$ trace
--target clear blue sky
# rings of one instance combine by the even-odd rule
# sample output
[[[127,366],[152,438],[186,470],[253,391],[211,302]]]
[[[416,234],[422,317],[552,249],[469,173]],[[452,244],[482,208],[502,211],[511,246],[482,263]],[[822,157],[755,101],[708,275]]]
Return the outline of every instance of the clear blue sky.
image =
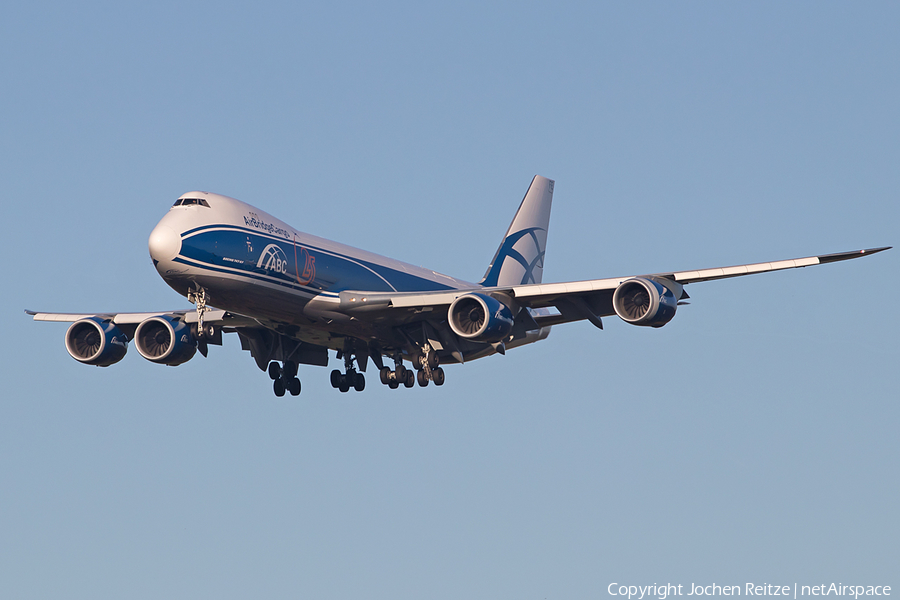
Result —
[[[302,368],[303,396],[280,399],[235,338],[176,369],[150,364],[134,351],[110,369],[82,367],[64,351],[64,325],[32,323],[22,308],[56,311],[165,310],[189,306],[154,273],[146,248],[149,232],[179,194],[199,188],[241,198],[307,231],[470,280],[480,278],[534,173],[557,180],[544,279],[558,281],[728,265],[898,244],[900,164],[900,8],[888,2],[620,3],[199,3],[9,3],[0,22],[0,179],[4,332],[0,410],[0,598],[605,598],[609,583],[900,584],[898,323],[900,249],[848,263],[690,286],[691,301],[665,328],[647,331],[610,318],[603,332],[585,323],[560,326],[543,343],[448,370],[445,387],[392,391],[371,381],[364,394],[341,394],[329,388],[327,368]]]

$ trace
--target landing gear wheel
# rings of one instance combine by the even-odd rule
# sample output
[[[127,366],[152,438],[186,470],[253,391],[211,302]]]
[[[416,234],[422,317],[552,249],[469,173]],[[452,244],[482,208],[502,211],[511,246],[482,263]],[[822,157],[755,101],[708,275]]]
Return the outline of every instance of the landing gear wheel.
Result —
[[[358,392],[362,392],[365,388],[365,376],[361,373],[357,373],[355,376],[355,380],[353,384],[354,389]]]
[[[428,352],[427,359],[428,365],[432,370],[437,369],[440,363],[440,359],[437,353],[432,350]]]
[[[343,393],[349,392],[350,386],[349,377],[346,375],[341,375],[339,384],[338,389]]]
[[[341,382],[342,374],[339,370],[333,370],[330,376],[330,380],[332,387],[336,389],[340,387]]]
[[[426,376],[425,371],[419,371],[416,375],[419,387],[425,387],[428,385],[429,381]]]
[[[391,380],[390,378],[392,371],[389,367],[383,367],[380,371],[380,377],[381,383],[387,385]]]
[[[282,370],[278,363],[273,361],[268,366],[268,374],[273,381],[278,379],[281,376]]]
[[[435,385],[440,386],[444,384],[445,380],[445,376],[444,372],[442,368],[438,367],[432,371],[432,375]]]
[[[406,377],[404,381],[405,388],[412,388],[415,384],[416,376],[412,370],[406,370]]]
[[[396,381],[401,382],[405,381],[407,369],[402,364],[398,364],[395,369],[394,374],[395,372]]]
[[[285,394],[285,385],[283,379],[279,378],[275,379],[273,387],[274,388],[274,392],[277,397],[283,397]]]
[[[399,382],[398,382],[394,380],[390,380],[387,385],[391,389],[397,389],[399,386]]]
[[[290,361],[285,361],[282,370],[282,377],[288,380],[297,376],[298,364],[294,362]]]
[[[298,396],[301,392],[301,383],[298,377],[294,377],[289,380],[288,386],[288,390],[292,396]]]

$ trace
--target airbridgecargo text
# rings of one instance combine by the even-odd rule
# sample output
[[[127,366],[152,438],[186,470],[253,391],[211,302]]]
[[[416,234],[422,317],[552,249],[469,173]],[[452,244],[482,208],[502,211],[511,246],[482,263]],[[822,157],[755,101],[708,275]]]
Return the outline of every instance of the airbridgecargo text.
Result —
[[[851,596],[855,599],[865,596],[891,596],[891,586],[844,585],[839,583],[812,585],[784,585],[748,583],[741,585],[722,585],[714,583],[703,585],[692,583],[687,586],[679,584],[626,585],[615,582],[608,585],[607,592],[613,596],[622,596],[628,600],[641,600],[645,598],[652,598],[663,600],[670,596],[787,596],[796,599],[802,596]]]
[[[250,217],[244,216],[243,219],[246,226],[265,231],[271,234],[282,236],[286,239],[290,239],[291,235],[288,231],[273,224],[265,222],[255,213],[249,212]]]

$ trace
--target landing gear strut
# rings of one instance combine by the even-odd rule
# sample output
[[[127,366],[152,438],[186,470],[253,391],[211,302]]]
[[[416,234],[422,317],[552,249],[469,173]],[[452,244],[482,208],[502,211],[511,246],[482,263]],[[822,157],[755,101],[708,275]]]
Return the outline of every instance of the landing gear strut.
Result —
[[[275,395],[282,398],[288,390],[292,396],[298,396],[301,392],[301,382],[297,376],[298,364],[292,361],[284,361],[283,366],[279,366],[277,362],[271,362],[268,367],[268,373],[273,382],[273,387]]]
[[[188,289],[187,298],[189,302],[195,304],[198,318],[197,327],[198,336],[201,338],[207,337],[212,338],[216,332],[211,324],[207,329],[204,323],[204,314],[212,310],[207,304],[208,297],[205,288],[199,287],[195,290]]]
[[[422,348],[422,352],[417,356],[414,362],[418,370],[416,379],[420,387],[426,387],[431,380],[438,386],[444,385],[445,377],[443,369],[439,366],[440,362],[438,354],[431,348],[430,344],[426,343]]]

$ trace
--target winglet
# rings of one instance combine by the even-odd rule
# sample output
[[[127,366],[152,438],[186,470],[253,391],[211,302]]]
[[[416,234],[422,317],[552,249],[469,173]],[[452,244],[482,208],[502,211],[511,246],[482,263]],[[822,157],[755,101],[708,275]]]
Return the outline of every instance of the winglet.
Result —
[[[891,247],[879,247],[881,248],[866,249],[855,251],[838,253],[820,256],[817,257],[820,264],[852,259],[881,252],[893,248]]]

